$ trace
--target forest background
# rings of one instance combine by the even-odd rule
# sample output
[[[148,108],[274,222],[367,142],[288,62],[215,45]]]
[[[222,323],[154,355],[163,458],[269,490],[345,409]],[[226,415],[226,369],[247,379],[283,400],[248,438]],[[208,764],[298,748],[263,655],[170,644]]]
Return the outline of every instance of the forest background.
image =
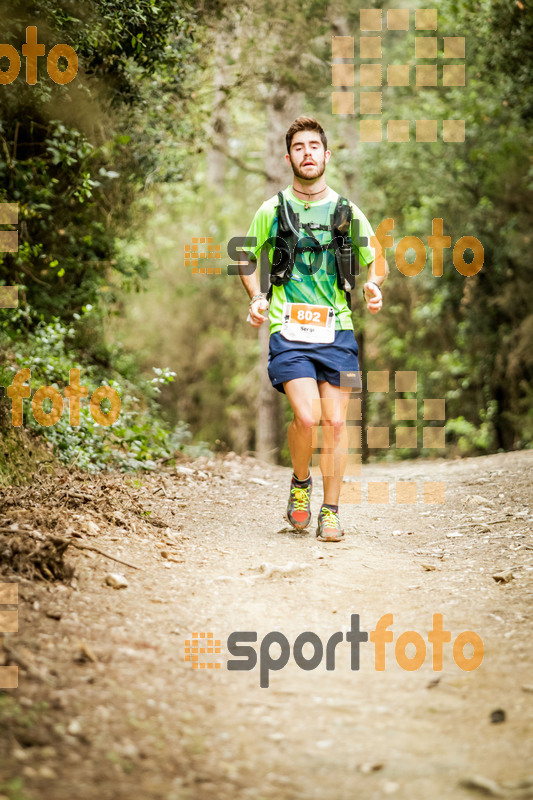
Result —
[[[50,443],[61,460],[92,470],[109,467],[155,469],[163,459],[229,449],[287,463],[282,436],[290,414],[286,403],[265,382],[265,338],[245,323],[247,301],[238,276],[227,274],[227,241],[245,235],[256,208],[292,179],[284,161],[284,132],[301,112],[317,116],[326,130],[332,155],[327,174],[328,184],[357,203],[373,225],[392,217],[394,241],[417,235],[427,247],[433,219],[442,218],[452,245],[463,236],[475,236],[484,247],[484,267],[474,276],[464,277],[453,266],[451,249],[445,251],[443,277],[433,276],[430,255],[421,273],[408,278],[395,267],[392,250],[382,312],[372,319],[354,291],[354,318],[363,371],[417,371],[417,393],[371,392],[363,391],[363,425],[394,426],[397,397],[446,399],[446,452],[451,455],[473,455],[532,446],[533,432],[533,338],[531,224],[533,205],[532,94],[533,14],[530,4],[493,0],[437,1],[438,33],[415,31],[413,3],[409,31],[382,31],[384,72],[388,63],[416,65],[414,35],[438,35],[440,74],[443,36],[466,37],[466,86],[404,87],[383,86],[383,129],[389,119],[411,119],[411,142],[359,142],[358,87],[354,115],[332,114],[332,75],[332,36],[354,36],[357,84],[360,7],[382,9],[382,18],[394,3],[244,1],[238,8],[222,0],[205,0],[199,5],[171,0],[52,2],[3,2],[3,41],[21,52],[28,25],[35,25],[47,51],[58,42],[73,46],[80,64],[75,80],[60,86],[48,77],[45,58],[40,58],[36,85],[25,82],[25,58],[18,78],[0,87],[0,202],[18,203],[18,252],[0,254],[0,285],[18,287],[19,307],[0,309],[0,385],[8,386],[18,368],[31,367],[31,389],[52,384],[63,394],[72,368],[79,367],[90,394],[101,383],[115,387],[123,399],[120,418],[110,427],[97,426],[85,407],[80,428],[70,427],[67,411],[55,426],[38,426],[25,401],[25,427]],[[39,439],[26,440],[11,426],[11,401],[0,399],[0,476],[15,481],[38,459]],[[465,119],[465,142],[415,142],[415,119]],[[221,245],[222,260],[201,260],[200,266],[221,267],[221,275],[193,274],[184,254],[195,236]],[[425,449],[418,430],[418,448],[372,449],[372,457],[391,458],[444,453]],[[404,424],[421,428],[422,417]]]

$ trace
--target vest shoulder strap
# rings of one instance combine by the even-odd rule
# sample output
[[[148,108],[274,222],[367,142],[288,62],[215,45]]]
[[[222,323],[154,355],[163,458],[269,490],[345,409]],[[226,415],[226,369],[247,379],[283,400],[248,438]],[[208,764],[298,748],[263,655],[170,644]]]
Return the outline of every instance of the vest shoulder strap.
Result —
[[[299,231],[300,223],[298,214],[293,209],[290,203],[286,201],[286,200],[281,190],[278,194],[278,203],[277,210],[278,224],[281,233],[295,235],[294,231]]]
[[[333,228],[344,236],[348,235],[350,226],[353,216],[352,208],[349,200],[339,195],[333,216],[332,224]]]
[[[329,225],[324,225],[316,223],[307,223],[308,227],[313,230],[329,230],[333,227],[337,231],[344,235],[348,234],[353,215],[350,202],[346,197],[339,196]],[[285,198],[281,190],[277,194],[278,200],[277,210],[278,224],[283,234],[292,233],[294,236],[294,231],[299,231],[300,225],[299,214],[294,211],[290,203]]]

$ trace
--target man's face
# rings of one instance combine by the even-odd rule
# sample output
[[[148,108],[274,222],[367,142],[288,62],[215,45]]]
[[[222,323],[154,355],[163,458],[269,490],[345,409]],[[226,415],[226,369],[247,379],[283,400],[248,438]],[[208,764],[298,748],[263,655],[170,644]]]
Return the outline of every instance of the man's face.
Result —
[[[294,175],[301,180],[306,181],[313,181],[322,176],[325,170],[325,166],[329,160],[331,154],[329,150],[325,151],[319,134],[315,131],[300,131],[293,136],[291,144],[290,153],[286,155],[286,159],[291,165]]]

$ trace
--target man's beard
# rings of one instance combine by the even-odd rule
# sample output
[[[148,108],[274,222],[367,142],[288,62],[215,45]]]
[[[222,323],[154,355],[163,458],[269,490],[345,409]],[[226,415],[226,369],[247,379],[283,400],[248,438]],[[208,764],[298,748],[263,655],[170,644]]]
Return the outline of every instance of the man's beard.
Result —
[[[315,180],[319,178],[324,174],[325,170],[325,161],[323,158],[322,162],[318,162],[316,166],[313,170],[308,169],[305,171],[301,171],[295,164],[291,157],[290,159],[291,167],[292,167],[294,175],[301,180],[307,181],[311,180]]]

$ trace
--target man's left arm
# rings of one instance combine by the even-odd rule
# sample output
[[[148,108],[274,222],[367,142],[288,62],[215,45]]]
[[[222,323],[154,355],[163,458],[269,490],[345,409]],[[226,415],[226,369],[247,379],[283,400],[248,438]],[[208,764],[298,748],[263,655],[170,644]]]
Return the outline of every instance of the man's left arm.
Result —
[[[371,241],[375,244],[376,240],[371,225],[359,208],[352,203],[352,210],[353,214],[351,231],[352,241],[356,246],[361,268],[367,267],[367,275],[363,290],[363,295],[369,312],[375,314],[381,310],[383,302],[381,287],[389,273],[388,265],[381,250],[377,252],[370,245]]]
[[[389,273],[388,263],[384,260],[385,268],[385,275],[381,274],[377,275],[376,270],[376,262],[372,261],[368,266],[367,277],[363,289],[364,298],[369,312],[374,314],[380,311],[383,303],[381,287]],[[380,274],[384,270],[380,269]]]

